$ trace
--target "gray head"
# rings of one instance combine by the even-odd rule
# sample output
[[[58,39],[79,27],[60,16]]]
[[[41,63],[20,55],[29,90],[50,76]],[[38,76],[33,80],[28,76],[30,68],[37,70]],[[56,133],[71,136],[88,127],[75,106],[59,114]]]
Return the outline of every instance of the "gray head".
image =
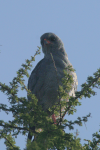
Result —
[[[56,55],[60,53],[63,53],[61,54],[66,55],[64,48],[63,42],[61,40],[58,36],[53,33],[45,33],[40,37],[40,41],[42,46],[42,50],[45,55],[45,56],[49,54],[50,54],[51,51],[52,54],[56,54]]]

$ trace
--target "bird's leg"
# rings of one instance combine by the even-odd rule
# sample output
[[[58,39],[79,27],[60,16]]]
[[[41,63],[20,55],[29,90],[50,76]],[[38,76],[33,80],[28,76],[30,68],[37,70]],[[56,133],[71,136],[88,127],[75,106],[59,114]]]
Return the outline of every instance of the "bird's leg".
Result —
[[[52,114],[52,118],[54,122],[54,124],[58,124],[56,122],[56,119],[55,114]]]

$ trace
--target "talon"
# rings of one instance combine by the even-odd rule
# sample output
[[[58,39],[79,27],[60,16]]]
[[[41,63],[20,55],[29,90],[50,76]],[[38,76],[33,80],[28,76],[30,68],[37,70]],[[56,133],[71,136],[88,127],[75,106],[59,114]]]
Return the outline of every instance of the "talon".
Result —
[[[52,118],[54,122],[54,124],[58,124],[56,122],[56,118],[54,113],[52,116]]]

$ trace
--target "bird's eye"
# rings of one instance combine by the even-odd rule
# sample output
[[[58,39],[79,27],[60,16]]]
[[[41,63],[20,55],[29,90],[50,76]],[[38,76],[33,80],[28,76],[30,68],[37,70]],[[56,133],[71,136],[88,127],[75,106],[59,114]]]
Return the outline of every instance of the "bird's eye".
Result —
[[[50,37],[51,42],[52,41],[55,41],[55,37]]]

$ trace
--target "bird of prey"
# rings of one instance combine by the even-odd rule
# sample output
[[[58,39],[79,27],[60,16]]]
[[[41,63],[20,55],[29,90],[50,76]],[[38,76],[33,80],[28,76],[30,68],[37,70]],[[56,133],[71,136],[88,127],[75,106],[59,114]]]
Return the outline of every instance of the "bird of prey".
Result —
[[[53,33],[49,32],[51,33],[45,33],[40,37],[40,41],[42,46],[42,50],[44,54],[44,58],[37,64],[35,68],[32,72],[29,78],[28,83],[28,89],[37,97],[38,101],[38,105],[41,105],[44,111],[48,112],[48,109],[52,107],[58,100],[57,95],[58,97],[58,84],[61,85],[62,85],[62,78],[64,77],[64,73],[63,70],[69,65],[71,65],[70,60],[69,62],[67,54],[64,48],[64,44],[63,43],[59,37]],[[78,83],[77,80],[77,76],[75,72],[72,72],[73,77],[74,81],[72,89],[69,94],[75,96],[75,92],[77,88]],[[55,117],[53,113],[52,116],[52,117],[55,123]]]

